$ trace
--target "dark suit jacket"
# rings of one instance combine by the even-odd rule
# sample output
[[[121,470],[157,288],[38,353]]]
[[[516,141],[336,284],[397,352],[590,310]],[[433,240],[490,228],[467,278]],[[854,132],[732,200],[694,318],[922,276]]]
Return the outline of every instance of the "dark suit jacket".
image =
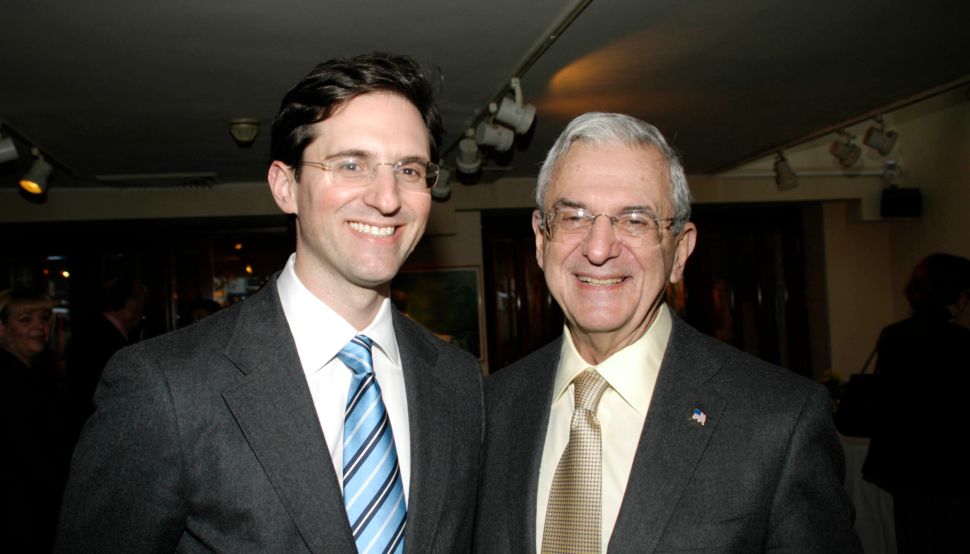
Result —
[[[829,396],[821,386],[740,352],[700,333],[675,316],[673,325],[620,510],[609,544],[609,552],[766,552],[821,553],[862,552],[853,528],[853,510],[843,491],[844,460],[831,417]],[[487,414],[486,459],[480,491],[474,551],[490,553],[535,552],[537,483],[561,344],[560,339],[490,377],[486,384]],[[702,409],[707,418],[704,426],[691,419],[694,408]]]
[[[54,382],[40,355],[30,368],[7,350],[0,347],[0,434],[3,438],[4,452],[0,459],[0,506],[4,515],[0,524],[0,532],[5,550],[11,552],[43,552],[51,550],[65,473],[64,462]]]
[[[249,299],[186,328],[122,350],[111,360],[96,394],[97,409],[86,425],[75,453],[61,515],[56,550],[84,552],[289,552],[356,553],[335,472],[274,282]],[[394,325],[401,353],[409,412],[412,463],[405,544],[407,552],[460,552],[469,550],[483,439],[483,398],[481,374],[475,358],[438,340],[420,326],[395,312]]]
[[[951,322],[949,312],[944,309],[934,310],[921,310],[909,318],[886,327],[880,335],[878,342],[876,405],[873,415],[874,429],[863,471],[865,478],[894,494],[970,498],[970,472],[942,470],[956,454],[955,447],[965,435],[962,426],[948,424],[950,414],[959,412],[970,385],[970,330]]]
[[[98,313],[88,318],[79,318],[74,322],[71,340],[66,353],[68,384],[69,414],[69,431],[72,435],[70,440],[75,441],[85,421],[93,412],[93,396],[103,371],[109,360],[117,351],[132,343],[102,314]]]

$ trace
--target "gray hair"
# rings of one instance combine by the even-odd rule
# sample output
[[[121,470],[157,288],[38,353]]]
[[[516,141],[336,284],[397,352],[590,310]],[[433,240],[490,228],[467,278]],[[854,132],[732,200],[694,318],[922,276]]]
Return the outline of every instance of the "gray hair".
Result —
[[[656,147],[668,162],[670,177],[670,200],[674,209],[672,232],[678,235],[690,217],[692,197],[683,167],[678,155],[655,126],[627,115],[615,113],[590,112],[573,119],[567,126],[550,150],[539,172],[536,193],[536,203],[539,210],[544,210],[545,193],[559,164],[568,152],[573,142],[578,141],[593,145],[622,145],[632,147]]]

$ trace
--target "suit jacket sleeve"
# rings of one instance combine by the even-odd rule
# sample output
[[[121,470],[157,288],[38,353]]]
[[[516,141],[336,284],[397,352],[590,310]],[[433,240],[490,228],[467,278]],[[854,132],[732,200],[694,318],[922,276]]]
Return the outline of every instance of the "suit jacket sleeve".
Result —
[[[832,422],[831,403],[827,392],[819,387],[805,401],[792,432],[771,506],[766,550],[770,552],[816,552],[820,553],[861,552],[861,547],[853,527],[853,509],[843,492],[845,470],[844,455]]]
[[[129,349],[120,352],[107,367],[96,395],[97,412],[90,419],[75,450],[70,478],[66,488],[55,550],[61,552],[172,552],[184,528],[184,506],[179,494],[181,457],[174,409],[162,373],[148,363],[135,357]]]

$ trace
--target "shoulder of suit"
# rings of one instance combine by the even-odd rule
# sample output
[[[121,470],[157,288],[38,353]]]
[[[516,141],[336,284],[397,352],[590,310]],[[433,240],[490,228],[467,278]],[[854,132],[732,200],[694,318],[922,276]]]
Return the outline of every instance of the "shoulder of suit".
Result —
[[[733,394],[779,395],[783,397],[800,396],[818,391],[825,388],[813,381],[792,371],[761,359],[699,331],[682,320],[677,320],[672,333],[668,348],[686,348],[695,350],[695,354],[716,363],[719,370],[710,378],[710,383]]]
[[[524,380],[532,381],[541,374],[547,372],[555,373],[558,366],[558,362],[562,345],[562,335],[551,342],[503,368],[492,371],[486,381],[486,386],[493,389],[508,386],[516,387],[518,383]]]
[[[165,365],[184,363],[191,366],[199,366],[202,360],[215,356],[222,357],[237,325],[241,313],[249,298],[223,309],[193,324],[133,344],[123,349],[126,354],[135,358]]]

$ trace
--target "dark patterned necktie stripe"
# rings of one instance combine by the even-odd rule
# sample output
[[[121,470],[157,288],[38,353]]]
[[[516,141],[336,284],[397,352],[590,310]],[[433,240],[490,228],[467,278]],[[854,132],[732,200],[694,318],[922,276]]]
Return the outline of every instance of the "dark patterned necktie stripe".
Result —
[[[366,459],[373,450],[381,445],[389,454],[390,450],[386,445],[388,441],[393,441],[389,431],[389,420],[386,414],[377,426],[373,428],[370,433],[363,442],[363,446],[357,451],[355,455],[345,462],[344,475],[345,480],[352,479],[361,466],[360,462]]]
[[[406,517],[406,504],[398,459],[391,426],[378,383],[374,377],[371,353],[372,340],[359,334],[338,353],[338,357],[353,373],[345,414],[343,441],[343,470],[344,502],[358,552],[403,552]]]
[[[373,374],[370,374],[363,380],[351,395],[348,401],[348,404],[345,411],[345,419],[355,408],[374,381]]]
[[[355,538],[359,536],[365,527],[379,512],[384,503],[390,498],[394,491],[394,487],[398,484],[399,473],[391,473],[385,481],[381,483],[377,494],[363,509],[359,518],[352,525],[352,530]],[[395,470],[399,469],[395,466]]]

